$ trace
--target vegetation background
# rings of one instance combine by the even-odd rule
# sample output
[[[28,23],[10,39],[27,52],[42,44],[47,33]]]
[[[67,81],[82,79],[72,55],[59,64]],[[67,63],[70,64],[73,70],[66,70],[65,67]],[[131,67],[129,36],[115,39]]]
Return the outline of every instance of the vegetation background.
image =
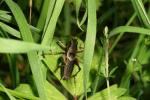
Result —
[[[0,0],[0,100],[78,100],[149,100],[150,94],[150,19],[150,0]],[[68,80],[61,79],[62,75],[61,74],[62,68],[57,68],[62,61],[58,60],[64,55],[60,52],[64,52],[56,42],[60,41],[66,44],[70,41],[72,37],[76,37],[78,42],[78,51],[83,50],[83,52],[77,53],[77,57],[81,70],[75,77],[72,77]],[[78,70],[77,66],[74,66],[72,75],[76,73]]]

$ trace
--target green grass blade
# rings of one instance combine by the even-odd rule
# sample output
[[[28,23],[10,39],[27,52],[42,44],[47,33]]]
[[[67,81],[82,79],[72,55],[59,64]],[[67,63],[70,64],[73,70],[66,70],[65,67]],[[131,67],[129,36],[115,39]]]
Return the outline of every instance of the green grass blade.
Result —
[[[80,8],[82,1],[83,0],[75,0],[74,3],[75,1],[76,9],[76,14],[77,24],[79,28],[83,31],[82,27],[81,29],[82,24],[86,21],[87,15],[87,9],[85,12],[81,21],[80,23],[79,18],[79,14]]]
[[[87,90],[85,89],[87,89],[87,85],[89,74],[90,69],[93,57],[95,44],[96,36],[96,27],[97,23],[95,22],[97,22],[96,15],[96,4],[95,0],[88,0],[88,20],[87,31],[85,43],[84,57],[84,61],[83,74],[83,80],[84,90],[86,98],[87,98],[87,93],[86,95]]]
[[[46,45],[51,43],[51,41],[52,41],[55,29],[58,17],[59,17],[61,11],[65,0],[57,0],[55,6],[52,16],[48,24],[47,28],[45,32],[45,34],[43,38],[42,44]]]
[[[46,20],[44,27],[44,31],[43,31],[44,33],[47,28],[49,22],[53,13],[53,10],[55,6],[56,0],[50,0],[50,3],[48,9]]]
[[[43,7],[41,12],[40,15],[37,26],[36,27],[40,29],[41,31],[44,27],[47,15],[47,12],[50,5],[50,2],[53,0],[44,0],[43,6],[41,7]]]
[[[150,35],[150,30],[145,28],[136,27],[132,26],[120,26],[114,29],[110,32],[109,37],[110,38],[115,35],[120,34],[122,32],[127,32],[134,33],[138,33],[146,35]]]
[[[64,25],[63,23],[64,27],[64,31],[63,35],[65,36],[69,36],[71,32],[71,18],[72,20],[71,11],[71,7],[69,2],[65,2],[64,7],[63,14],[64,12]]]
[[[9,39],[0,38],[0,46],[1,50],[0,48],[0,53],[26,53],[32,51],[39,51],[48,50],[51,48],[49,47],[40,45],[40,44],[33,43],[21,41],[17,40]]]
[[[0,10],[0,14],[7,14],[11,12],[9,12],[4,10]]]
[[[140,20],[141,21],[142,21],[144,25],[148,28],[150,28],[150,21],[148,17],[143,4],[141,0],[131,0],[134,8]]]
[[[20,38],[21,38],[20,33],[20,32],[16,30],[5,24],[1,22],[0,23],[0,28],[1,28],[7,32],[8,33],[15,37]]]
[[[33,76],[34,79],[36,84],[39,95],[41,99],[46,100],[47,100],[47,95],[46,97],[44,82],[45,82],[44,78],[42,74],[41,64],[38,57],[37,52],[29,52],[31,53],[27,53],[27,54],[31,68]],[[17,4],[16,4],[11,0],[5,0],[5,2],[6,2],[8,6],[11,10],[15,18],[20,30],[21,35],[24,41],[34,42],[33,41],[33,40],[31,32],[27,22],[21,10]]]
[[[10,73],[11,74],[12,84],[13,88],[14,88],[19,85],[20,81],[20,77],[19,79],[20,75],[19,77],[19,71],[16,64],[16,55],[12,54],[8,54],[6,55],[8,60]]]
[[[16,100],[7,90],[0,82],[0,87],[2,87],[3,91],[7,94],[10,100]]]
[[[134,71],[134,67],[135,69],[134,64],[133,58],[134,59],[136,59],[138,54],[140,50],[141,45],[142,41],[143,43],[144,35],[140,35],[136,44],[134,48],[131,56],[128,62],[127,67],[123,76],[121,80],[120,87],[127,88],[129,91],[130,81],[131,75]],[[128,90],[127,92],[129,92]]]
[[[5,14],[0,14],[0,20],[2,20],[4,22],[14,24],[13,19],[13,17],[7,14],[7,13]],[[41,31],[41,30],[31,25],[29,25],[29,26],[33,33],[39,34]],[[6,28],[6,26],[3,26],[3,23],[1,21],[0,26],[2,26]],[[16,31],[14,31],[12,30],[13,33],[9,33],[12,34]],[[19,37],[18,35],[16,36]],[[5,31],[7,31],[6,29]],[[15,33],[17,34],[19,33]],[[8,26],[7,25],[7,27],[8,27]]]
[[[12,18],[12,16],[8,15],[9,14],[2,12],[4,11],[1,12],[0,10],[0,20],[2,20],[2,21],[10,23]]]
[[[25,98],[31,100],[41,100],[43,99],[38,99],[40,98],[34,96],[30,96],[24,93],[19,92],[14,90],[12,90],[5,88],[11,95],[16,97],[19,98]],[[0,87],[0,91],[3,92],[5,92],[4,89]]]
[[[109,55],[111,53],[121,38],[123,37],[124,33],[120,33],[115,40],[112,45],[110,49],[109,50]],[[130,18],[126,24],[126,26],[130,25],[135,18],[136,17],[136,13],[134,13]]]
[[[136,44],[136,45],[133,50],[132,54],[128,62],[126,71],[125,72],[122,78],[120,86],[128,89],[129,90],[130,83],[130,79],[132,72],[133,74],[134,68],[134,61],[133,63],[132,59],[136,59],[136,58],[141,50],[141,43],[142,43],[144,39],[144,35],[142,35],[143,34],[150,35],[150,32],[149,34],[148,30],[150,27],[150,22],[145,10],[143,4],[141,0],[131,0],[134,8],[138,16],[140,21],[145,25],[143,26],[149,28],[145,30],[144,29],[144,28],[139,29],[138,27],[138,29],[136,28],[131,29],[133,33],[135,31],[136,33],[140,33],[141,35],[140,34],[139,38]],[[137,29],[136,31],[134,30]],[[127,92],[129,92],[128,90]]]

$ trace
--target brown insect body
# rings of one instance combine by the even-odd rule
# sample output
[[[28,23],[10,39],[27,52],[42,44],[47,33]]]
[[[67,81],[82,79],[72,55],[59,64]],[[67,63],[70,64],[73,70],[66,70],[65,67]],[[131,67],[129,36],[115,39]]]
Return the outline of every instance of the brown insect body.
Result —
[[[78,62],[76,58],[77,48],[77,40],[76,39],[72,39],[69,43],[66,48],[65,53],[63,57],[64,63],[65,63],[64,68],[63,79],[66,80],[70,79],[71,75],[73,71],[74,65],[77,65],[79,69],[79,71],[74,75],[72,76],[76,76],[77,74],[80,70],[80,68]]]

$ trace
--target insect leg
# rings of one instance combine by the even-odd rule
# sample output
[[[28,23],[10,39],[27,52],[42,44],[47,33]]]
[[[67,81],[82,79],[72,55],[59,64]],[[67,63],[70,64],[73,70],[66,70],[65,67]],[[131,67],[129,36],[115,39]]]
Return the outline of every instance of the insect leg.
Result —
[[[80,67],[77,59],[75,59],[74,64],[77,65],[78,69],[78,71],[72,76],[74,77],[80,72],[81,68]]]
[[[60,47],[61,49],[65,50],[66,48],[66,47],[61,41],[57,41],[57,43]]]
[[[83,49],[79,50],[75,53],[81,53],[85,50]]]
[[[63,69],[64,71],[64,64],[65,66],[63,59],[63,57],[60,57],[57,62],[57,66],[55,70],[53,71],[56,73],[60,67],[60,76],[62,80],[64,74]]]

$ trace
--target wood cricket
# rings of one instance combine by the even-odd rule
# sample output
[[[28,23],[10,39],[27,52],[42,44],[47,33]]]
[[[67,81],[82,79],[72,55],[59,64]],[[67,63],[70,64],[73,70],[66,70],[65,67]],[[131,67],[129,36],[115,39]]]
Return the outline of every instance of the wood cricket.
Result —
[[[79,73],[81,69],[79,65],[78,61],[76,57],[77,51],[77,43],[78,45],[77,39],[74,38],[70,41],[69,42],[66,46],[62,45],[59,41],[58,44],[65,52],[63,53],[63,57],[61,57],[61,61],[62,65],[61,63],[60,67],[64,67],[62,69],[62,75],[61,76],[63,80],[68,80],[72,77],[74,77]],[[77,65],[78,66],[78,70],[73,76],[72,74],[74,67],[74,65]]]

